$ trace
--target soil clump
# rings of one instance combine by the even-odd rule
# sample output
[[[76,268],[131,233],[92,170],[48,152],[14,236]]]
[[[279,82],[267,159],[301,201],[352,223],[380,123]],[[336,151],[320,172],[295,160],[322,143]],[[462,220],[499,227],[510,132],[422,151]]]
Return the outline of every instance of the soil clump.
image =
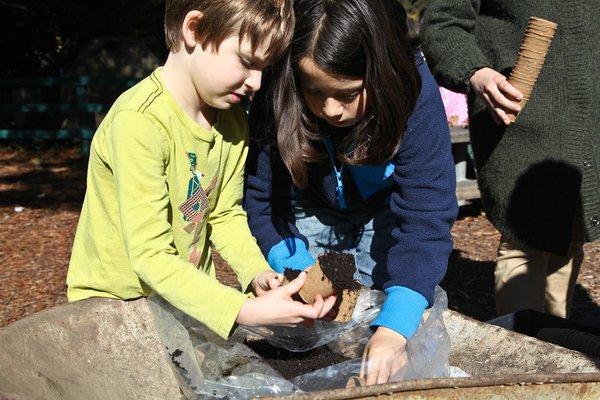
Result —
[[[348,253],[328,252],[318,257],[318,261],[325,277],[331,281],[338,291],[346,290],[358,290],[362,285],[354,279],[354,274],[356,270],[354,256]]]
[[[354,309],[360,293],[361,284],[354,279],[354,275],[356,271],[354,256],[348,253],[326,252],[318,257],[317,262],[308,271],[308,275],[303,288],[296,294],[291,297],[295,300],[301,301],[307,304],[312,304],[315,300],[315,296],[318,294],[325,298],[332,294],[336,294],[336,302],[332,310],[332,315],[335,321],[340,322],[347,322],[351,320]],[[290,281],[294,279],[302,272],[297,270],[285,269],[284,276],[286,281]]]

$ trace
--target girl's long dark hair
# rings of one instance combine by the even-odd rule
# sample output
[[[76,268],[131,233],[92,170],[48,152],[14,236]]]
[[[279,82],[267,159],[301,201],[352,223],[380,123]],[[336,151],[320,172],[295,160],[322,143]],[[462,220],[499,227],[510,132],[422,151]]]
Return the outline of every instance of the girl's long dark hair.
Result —
[[[298,75],[298,62],[305,57],[311,58],[319,68],[331,74],[364,79],[368,105],[363,119],[344,137],[342,146],[338,146],[336,158],[353,165],[380,164],[390,160],[398,151],[406,126],[407,120],[415,105],[420,89],[420,79],[415,63],[415,55],[409,41],[405,11],[398,0],[296,0],[294,6],[296,18],[296,27],[292,44],[285,54],[275,75],[270,94],[273,120],[279,152],[297,187],[305,188],[308,184],[308,174],[307,163],[322,160],[326,155],[316,143],[322,140],[317,117],[309,111],[300,89]]]

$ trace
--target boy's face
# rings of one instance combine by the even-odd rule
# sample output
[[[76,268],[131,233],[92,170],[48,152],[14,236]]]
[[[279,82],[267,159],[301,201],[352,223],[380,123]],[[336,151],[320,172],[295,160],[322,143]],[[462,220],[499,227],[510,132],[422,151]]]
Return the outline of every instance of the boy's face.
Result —
[[[250,41],[244,38],[240,43],[239,36],[230,36],[221,43],[218,50],[209,44],[204,50],[199,43],[192,49],[181,50],[191,52],[189,70],[195,88],[198,95],[208,106],[219,109],[228,109],[234,104],[241,102],[244,96],[251,96],[261,87],[262,70],[266,67],[269,60],[266,54],[268,43],[262,43],[253,55]]]

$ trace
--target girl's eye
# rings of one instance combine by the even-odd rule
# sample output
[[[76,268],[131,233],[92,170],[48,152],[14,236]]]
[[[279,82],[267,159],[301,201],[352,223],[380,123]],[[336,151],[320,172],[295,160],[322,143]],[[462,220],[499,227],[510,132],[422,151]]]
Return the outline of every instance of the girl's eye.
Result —
[[[343,99],[348,100],[353,100],[362,92],[360,91],[356,91],[356,92],[345,94],[342,97]]]

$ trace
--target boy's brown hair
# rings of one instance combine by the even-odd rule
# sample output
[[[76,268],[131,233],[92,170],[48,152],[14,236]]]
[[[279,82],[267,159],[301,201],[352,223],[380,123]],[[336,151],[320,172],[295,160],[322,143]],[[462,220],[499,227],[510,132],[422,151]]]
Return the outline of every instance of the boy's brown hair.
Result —
[[[196,34],[203,49],[210,45],[217,49],[224,39],[239,33],[240,41],[244,38],[249,38],[253,53],[263,43],[269,42],[267,53],[269,57],[276,58],[284,52],[291,40],[294,29],[294,18],[292,0],[166,0],[165,25],[165,35],[167,47],[172,51],[178,51],[182,37],[182,24],[188,12],[196,10],[203,13],[201,21],[196,27]]]

